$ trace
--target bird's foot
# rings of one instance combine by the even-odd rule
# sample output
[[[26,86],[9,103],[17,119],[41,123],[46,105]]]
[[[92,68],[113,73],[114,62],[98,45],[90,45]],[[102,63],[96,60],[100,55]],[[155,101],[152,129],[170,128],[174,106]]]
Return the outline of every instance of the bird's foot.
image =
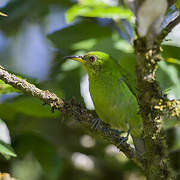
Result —
[[[110,133],[118,137],[123,133],[125,132],[123,131],[119,131],[121,130],[115,129],[110,128],[108,129]]]
[[[128,129],[128,132],[126,136],[124,138],[123,136],[119,144],[121,145],[122,144],[126,142],[127,141],[130,134],[130,129]]]
[[[91,125],[91,129],[96,130],[100,129],[102,131],[105,133],[107,133],[107,132],[118,137],[123,133],[125,132],[123,131],[119,131],[119,130],[106,127],[104,127],[100,124],[102,124],[102,122],[99,118],[95,118],[90,124]],[[130,129],[129,128],[127,135],[124,137],[122,137],[120,143],[119,143],[120,145],[126,142],[128,139],[130,133]]]
[[[96,130],[100,128],[101,128],[101,120],[98,118],[97,118],[93,119],[93,120],[90,125],[91,125],[91,129],[95,129]]]

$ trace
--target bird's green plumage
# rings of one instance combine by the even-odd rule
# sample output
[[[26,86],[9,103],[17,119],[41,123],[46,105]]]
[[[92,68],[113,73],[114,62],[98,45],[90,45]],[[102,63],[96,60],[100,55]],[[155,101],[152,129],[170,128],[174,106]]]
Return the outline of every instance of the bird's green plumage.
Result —
[[[88,73],[89,79],[89,87],[91,96],[97,113],[101,120],[105,122],[110,124],[114,128],[126,131],[130,128],[132,136],[140,137],[141,133],[141,119],[139,114],[138,116],[138,104],[136,98],[131,91],[128,86],[126,82],[126,77],[122,74],[120,66],[108,54],[97,51],[94,52],[90,52],[85,55],[81,58],[83,59],[84,63],[83,63]]]

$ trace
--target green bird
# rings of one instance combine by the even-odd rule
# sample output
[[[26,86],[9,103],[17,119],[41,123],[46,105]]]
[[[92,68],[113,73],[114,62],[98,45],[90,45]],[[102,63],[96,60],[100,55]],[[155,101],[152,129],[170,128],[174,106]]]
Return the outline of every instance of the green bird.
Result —
[[[140,115],[138,113],[138,104],[135,96],[130,87],[124,74],[121,66],[112,58],[108,54],[98,51],[88,53],[83,56],[67,56],[67,58],[77,61],[83,64],[88,74],[89,80],[89,86],[90,94],[94,104],[96,112],[101,120],[111,125],[112,128],[128,132],[129,128],[133,139],[140,139],[142,135],[142,123]]]

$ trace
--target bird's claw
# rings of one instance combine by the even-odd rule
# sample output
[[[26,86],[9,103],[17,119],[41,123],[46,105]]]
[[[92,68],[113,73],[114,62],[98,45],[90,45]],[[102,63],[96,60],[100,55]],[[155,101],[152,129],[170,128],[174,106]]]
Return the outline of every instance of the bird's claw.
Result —
[[[91,125],[91,129],[92,129],[96,130],[100,128],[104,131],[104,130],[108,130],[101,127],[101,120],[98,118],[96,118],[94,119],[93,120],[90,124]],[[130,133],[130,129],[129,128],[127,135],[124,137],[122,137],[120,143],[119,142],[120,145],[126,142],[128,139]],[[123,134],[123,131],[115,130],[117,129],[111,129],[110,127],[109,131],[110,130],[112,134],[115,134],[119,136],[122,132]]]
[[[93,119],[93,121],[91,123],[91,129],[95,129],[96,130],[100,127],[101,121],[99,118],[97,118]]]
[[[126,142],[127,141],[130,134],[130,129],[128,129],[128,132],[126,136],[124,138],[123,136],[119,144],[121,145],[122,144]]]

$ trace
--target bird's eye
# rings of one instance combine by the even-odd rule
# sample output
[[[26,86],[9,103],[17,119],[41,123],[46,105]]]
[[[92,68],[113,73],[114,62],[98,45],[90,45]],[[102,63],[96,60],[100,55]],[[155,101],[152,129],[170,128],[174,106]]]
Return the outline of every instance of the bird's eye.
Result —
[[[91,62],[95,62],[96,61],[96,57],[94,56],[90,56],[89,59]]]

